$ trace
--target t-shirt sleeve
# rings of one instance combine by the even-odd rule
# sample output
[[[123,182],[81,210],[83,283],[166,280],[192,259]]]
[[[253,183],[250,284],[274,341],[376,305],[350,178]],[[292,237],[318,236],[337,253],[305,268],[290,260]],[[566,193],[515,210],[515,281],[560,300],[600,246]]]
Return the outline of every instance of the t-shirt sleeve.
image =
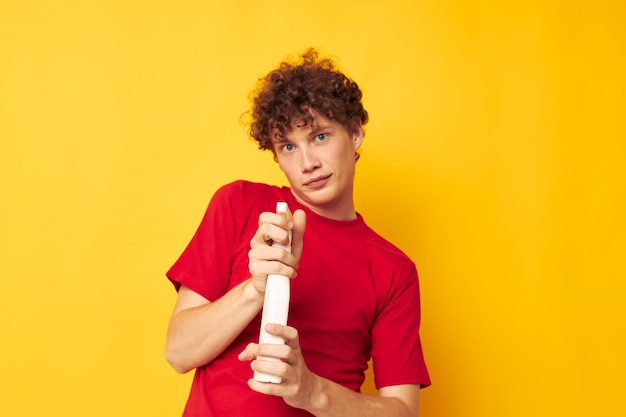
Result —
[[[236,196],[237,182],[224,186],[217,191],[211,200],[199,226],[190,242],[179,258],[166,274],[177,290],[183,285],[198,293],[209,300],[214,301],[226,293],[231,273],[231,256],[234,244],[233,240],[235,224],[233,210],[233,200]]]
[[[396,268],[386,297],[377,316],[372,329],[372,353],[375,383],[378,388],[391,385],[410,384],[418,384],[424,387],[430,385],[430,379],[425,363],[419,334],[420,320],[420,297],[417,270],[412,262],[406,262]]]

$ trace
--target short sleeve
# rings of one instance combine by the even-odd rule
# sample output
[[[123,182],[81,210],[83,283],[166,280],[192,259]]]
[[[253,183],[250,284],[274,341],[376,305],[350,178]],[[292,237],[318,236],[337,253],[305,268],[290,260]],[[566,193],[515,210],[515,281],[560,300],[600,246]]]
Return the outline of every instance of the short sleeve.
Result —
[[[430,380],[424,358],[419,334],[420,322],[420,297],[417,271],[413,263],[407,261],[395,267],[390,287],[377,315],[372,330],[372,353],[375,383],[378,388],[391,385],[410,384],[418,384],[424,387],[430,385]]]
[[[200,224],[191,240],[179,258],[166,274],[177,290],[183,285],[191,289],[211,301],[215,300],[222,296],[227,290],[231,273],[231,263],[235,223],[233,209],[233,200],[237,195],[237,184],[233,183],[224,186],[215,193],[211,200]]]

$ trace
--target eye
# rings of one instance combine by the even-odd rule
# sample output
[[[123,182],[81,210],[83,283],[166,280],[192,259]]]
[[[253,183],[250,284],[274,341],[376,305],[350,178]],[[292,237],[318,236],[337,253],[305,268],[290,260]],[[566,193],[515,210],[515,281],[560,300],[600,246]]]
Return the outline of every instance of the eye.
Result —
[[[316,140],[321,141],[325,140],[326,138],[326,134],[322,133],[323,134],[319,134],[316,136]]]
[[[283,150],[287,152],[289,152],[293,151],[295,147],[294,146],[293,144],[287,144],[283,146]]]

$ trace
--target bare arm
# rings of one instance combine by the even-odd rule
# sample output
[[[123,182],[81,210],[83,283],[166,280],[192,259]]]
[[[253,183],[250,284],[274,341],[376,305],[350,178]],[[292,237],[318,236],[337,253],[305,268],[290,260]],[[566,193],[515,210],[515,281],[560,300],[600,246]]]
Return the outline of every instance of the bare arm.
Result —
[[[331,417],[335,416],[352,417],[362,416],[373,417],[417,417],[419,413],[419,397],[420,389],[418,385],[399,385],[380,388],[380,396],[371,395],[355,392],[328,380],[319,377],[320,381],[320,390],[318,395],[321,402],[306,409],[317,417]]]
[[[250,278],[232,289],[220,298],[212,302],[183,285],[180,289],[168,328],[165,357],[177,372],[183,373],[208,363],[221,353],[241,332],[245,327],[258,313],[262,307],[267,275],[274,273],[294,277],[302,246],[302,236],[305,225],[304,211],[299,210],[294,213],[293,222],[289,222],[282,216],[271,213],[262,213],[259,218],[259,228],[250,242],[249,263]],[[272,241],[288,243],[288,232],[291,228],[293,233],[292,244],[292,253],[271,246]]]
[[[175,307],[169,324],[166,343],[166,359],[177,372],[184,373],[209,362],[222,352],[239,334],[261,309],[263,302],[263,295],[257,292],[251,284],[251,279],[248,279],[216,301],[212,303],[200,295],[184,286],[180,288]]]

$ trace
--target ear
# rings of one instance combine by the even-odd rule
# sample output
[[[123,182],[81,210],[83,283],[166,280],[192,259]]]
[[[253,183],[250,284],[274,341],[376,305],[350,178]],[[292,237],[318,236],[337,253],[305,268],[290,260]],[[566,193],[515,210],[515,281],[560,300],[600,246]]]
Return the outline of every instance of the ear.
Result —
[[[364,139],[364,132],[362,127],[362,123],[360,119],[360,118],[357,117],[353,119],[352,126],[352,136],[355,150],[359,149]]]

